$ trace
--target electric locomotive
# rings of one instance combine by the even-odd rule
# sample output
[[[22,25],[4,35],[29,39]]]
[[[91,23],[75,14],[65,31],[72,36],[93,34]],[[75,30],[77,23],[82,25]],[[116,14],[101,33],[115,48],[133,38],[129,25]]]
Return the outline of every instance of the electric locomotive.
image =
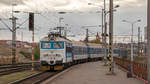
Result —
[[[41,65],[43,70],[61,70],[63,69],[65,65],[70,64],[71,64],[73,60],[72,57],[72,48],[71,50],[72,45],[71,41],[64,38],[62,38],[57,34],[51,34],[47,37],[43,37],[45,38],[41,39],[40,44],[40,59]]]

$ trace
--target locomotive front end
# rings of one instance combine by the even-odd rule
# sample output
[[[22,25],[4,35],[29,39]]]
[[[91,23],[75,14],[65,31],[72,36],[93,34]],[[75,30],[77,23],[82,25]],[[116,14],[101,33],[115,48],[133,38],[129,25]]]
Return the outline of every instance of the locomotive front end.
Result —
[[[40,61],[43,69],[46,70],[59,70],[63,68],[63,66],[62,68],[63,58],[65,55],[64,42],[62,41],[41,41],[40,57]]]

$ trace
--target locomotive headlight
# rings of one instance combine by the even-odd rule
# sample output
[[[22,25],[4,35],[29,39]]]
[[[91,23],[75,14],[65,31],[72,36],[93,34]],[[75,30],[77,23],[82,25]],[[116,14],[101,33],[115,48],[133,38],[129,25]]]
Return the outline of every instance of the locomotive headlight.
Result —
[[[56,54],[56,57],[61,57],[61,55],[60,54]]]
[[[47,54],[42,55],[45,57],[46,57],[49,55]]]

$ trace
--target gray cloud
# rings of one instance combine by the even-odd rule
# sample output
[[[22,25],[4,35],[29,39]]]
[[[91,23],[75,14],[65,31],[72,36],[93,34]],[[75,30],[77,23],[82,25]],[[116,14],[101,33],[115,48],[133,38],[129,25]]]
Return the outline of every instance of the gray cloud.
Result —
[[[21,8],[21,10],[28,10],[32,11],[30,10],[37,11],[51,11],[62,10],[66,10],[73,11],[71,10],[87,11],[95,9],[98,9],[98,7],[94,6],[89,6],[88,3],[91,2],[89,3],[93,3],[97,4],[102,5],[103,1],[104,0],[0,0],[0,4],[2,4],[6,6],[8,6],[12,4],[13,1],[13,3],[17,3],[17,4],[22,6],[20,7],[21,6],[16,7],[19,9]],[[119,4],[122,8],[137,7],[139,7],[146,6],[145,2],[147,1],[145,0],[115,0],[114,2],[115,4]],[[108,6],[108,1],[107,4]]]
[[[130,7],[137,7],[146,6],[145,2],[148,0],[119,0],[115,2],[119,2],[117,3],[123,5],[121,6]]]
[[[0,0],[0,4],[1,4],[8,6],[13,4],[11,3],[16,3],[20,5],[23,5],[25,0]]]
[[[100,10],[100,8],[95,6],[88,6],[87,3],[90,2],[98,4],[102,4],[102,1],[104,0],[21,0],[21,2],[22,4],[14,8],[17,10],[28,10],[32,11],[32,10],[36,11],[37,10],[42,12],[43,11],[50,11],[50,13],[44,14],[46,13],[42,13],[50,19],[46,19],[42,17],[39,15],[34,15],[36,16],[35,18],[36,20],[35,24],[39,26],[40,25],[41,27],[39,32],[40,32],[37,36],[42,36],[46,35],[50,27],[51,28],[58,26],[58,18],[60,17],[64,17],[64,24],[66,23],[70,25],[71,26],[71,30],[73,34],[85,34],[85,30],[81,29],[81,26],[92,25],[97,25],[101,24],[101,14],[98,14],[94,13],[95,12],[98,10]],[[135,25],[135,36],[137,33],[136,29],[139,25],[142,29],[145,25],[146,27],[146,0],[115,0],[115,4],[119,4],[120,6],[114,16],[114,34],[130,34],[131,26],[131,25],[126,23],[120,22],[124,19],[132,21],[139,19],[139,18],[142,19],[142,22]],[[73,13],[67,14],[60,16],[54,13],[54,10],[56,13],[56,10],[61,11],[66,9],[70,10],[68,11],[73,11]],[[0,13],[1,14],[6,15],[11,12],[8,12],[5,10],[8,9],[11,11],[11,10],[12,9],[7,6],[6,6],[2,8],[4,13]],[[10,0],[0,0],[0,3],[7,4],[8,4]],[[24,20],[29,17],[28,16],[24,17],[17,17]],[[100,28],[92,28],[92,30],[99,31],[100,31]],[[85,13],[85,9],[87,12],[92,10],[93,12],[93,13],[89,13]],[[29,34],[28,30],[22,32],[27,32],[24,34]],[[5,32],[0,34],[3,37],[6,31]],[[84,13],[77,13],[78,11],[82,11]],[[7,34],[10,34],[9,38],[11,39],[11,34],[9,33]],[[29,38],[32,36],[30,35],[29,36],[25,36]],[[28,28],[28,24],[26,24],[26,28]],[[57,16],[57,18],[53,16],[53,15]],[[22,30],[18,30],[19,33]],[[19,22],[23,22],[21,21],[16,21]],[[23,16],[25,15],[21,15],[19,16]]]

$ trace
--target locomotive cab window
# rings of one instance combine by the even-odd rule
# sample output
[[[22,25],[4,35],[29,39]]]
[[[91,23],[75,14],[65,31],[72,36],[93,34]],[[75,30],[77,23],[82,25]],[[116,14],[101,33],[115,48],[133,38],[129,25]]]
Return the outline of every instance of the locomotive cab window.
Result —
[[[64,46],[63,42],[54,42],[53,44],[53,48],[63,48]]]
[[[64,42],[41,42],[41,49],[63,49],[64,47]]]
[[[41,45],[41,48],[47,49],[45,48],[51,48],[51,43],[47,42],[43,42]]]
[[[45,48],[50,48],[51,46],[51,44],[49,43],[44,43],[43,46]]]

